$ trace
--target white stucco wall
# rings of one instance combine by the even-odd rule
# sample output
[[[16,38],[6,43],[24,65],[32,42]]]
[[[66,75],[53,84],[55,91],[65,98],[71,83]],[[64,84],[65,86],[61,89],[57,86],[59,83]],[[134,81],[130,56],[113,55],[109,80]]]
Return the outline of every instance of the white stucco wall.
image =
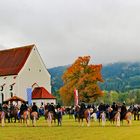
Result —
[[[3,92],[4,96],[4,100],[5,100],[11,97],[11,93],[13,93],[14,96],[17,92],[18,90],[17,83],[16,85],[17,81],[17,76],[16,75],[11,75],[13,76],[1,76],[0,79],[0,86],[5,85],[3,87],[3,91],[0,90],[0,104],[1,102],[1,95]],[[16,83],[13,85],[13,89],[11,91],[10,89],[10,85],[14,84],[12,83]],[[16,76],[16,78],[14,77]]]
[[[19,91],[19,96],[26,100],[27,100],[27,96],[26,89],[31,87],[34,83],[36,83],[41,87],[45,87],[51,94],[51,82],[50,78],[51,78],[49,73],[46,68],[37,50],[35,46],[32,50],[30,55],[27,61],[26,62],[26,63],[18,75],[19,81],[18,79]]]

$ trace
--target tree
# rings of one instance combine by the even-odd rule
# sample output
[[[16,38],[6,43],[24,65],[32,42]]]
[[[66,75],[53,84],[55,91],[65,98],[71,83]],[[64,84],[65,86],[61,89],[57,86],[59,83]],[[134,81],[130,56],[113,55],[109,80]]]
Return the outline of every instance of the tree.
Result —
[[[64,104],[72,104],[74,99],[73,92],[75,88],[78,89],[79,96],[79,100],[82,101],[89,103],[89,102],[93,102],[98,96],[102,96],[103,94],[103,93],[98,85],[98,82],[103,82],[102,75],[101,76],[101,71],[102,65],[97,65],[89,64],[90,58],[90,56],[83,56],[85,57],[80,57],[68,68],[67,69],[64,73],[62,77],[64,85],[64,86],[60,88],[60,93],[62,100]]]

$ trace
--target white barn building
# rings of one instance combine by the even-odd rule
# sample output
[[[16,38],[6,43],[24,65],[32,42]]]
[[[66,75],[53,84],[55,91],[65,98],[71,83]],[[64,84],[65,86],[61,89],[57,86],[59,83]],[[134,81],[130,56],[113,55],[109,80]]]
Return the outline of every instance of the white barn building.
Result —
[[[28,45],[30,46],[25,46],[17,48],[2,50],[0,52],[0,102],[2,102],[15,95],[27,101],[33,97],[29,97],[31,92],[37,87],[41,87],[45,88],[48,92],[49,93],[51,93],[51,77],[43,62],[43,61],[35,45]],[[51,102],[56,103],[56,99],[54,96],[53,101],[51,98]],[[38,99],[38,100],[42,100],[43,99]],[[45,98],[46,99],[47,99],[46,95]],[[43,102],[45,102],[44,99],[43,100]]]

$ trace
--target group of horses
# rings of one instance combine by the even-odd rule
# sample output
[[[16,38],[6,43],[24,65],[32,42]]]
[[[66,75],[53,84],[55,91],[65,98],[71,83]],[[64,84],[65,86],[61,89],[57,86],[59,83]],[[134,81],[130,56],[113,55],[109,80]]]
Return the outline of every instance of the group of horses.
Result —
[[[2,111],[0,111],[0,121],[3,127],[5,124],[7,119],[8,123],[13,122],[13,117],[14,119],[14,123],[16,123],[17,119],[19,123],[23,123],[27,126],[29,126],[30,118],[32,121],[33,126],[37,125],[36,124],[36,120],[38,119],[38,115],[37,112],[31,112],[31,108],[28,108],[28,110],[24,111],[23,114],[22,113],[19,118],[19,108],[18,107],[14,107],[11,111],[8,107],[4,106]]]
[[[120,126],[120,122],[123,122],[123,120],[126,120],[127,124],[130,125],[131,125],[132,120],[132,116],[134,113],[134,109],[126,111],[122,118],[121,115],[121,111],[119,108],[118,111],[113,111],[111,107],[110,107],[105,111],[97,111],[97,109],[93,108],[89,108],[81,109],[81,107],[77,105],[69,110],[69,115],[74,115],[75,119],[75,121],[78,121],[80,126],[83,126],[84,122],[83,122],[85,118],[88,127],[89,126],[92,118],[99,120],[99,125],[101,122],[103,126],[105,126],[105,122],[108,121],[109,121],[117,126]],[[8,122],[12,122],[14,117],[14,121],[15,123],[17,119],[19,121],[17,122],[23,123],[27,126],[29,126],[30,120],[32,121],[32,125],[36,127],[36,123],[39,118],[38,117],[38,113],[36,112],[32,112],[31,107],[30,107],[20,115],[20,119],[18,114],[19,112],[19,108],[15,107],[11,110],[10,111],[6,110],[6,107],[3,107],[3,111],[0,111],[0,122],[2,126],[4,126],[7,118]],[[44,112],[44,116],[47,121],[48,125],[48,126],[52,126],[53,121],[55,124],[57,119],[58,123],[58,125],[62,125],[62,110],[56,109],[58,110],[52,111],[45,110]]]
[[[5,124],[8,120],[8,123],[13,122],[13,118],[14,119],[14,123],[16,123],[17,119],[19,123],[22,123],[26,125],[27,126],[31,125],[30,124],[30,120],[32,121],[32,125],[35,126],[36,126],[36,123],[39,118],[39,116],[38,112],[32,112],[32,108],[30,107],[28,107],[28,109],[24,111],[23,112],[19,117],[19,111],[20,111],[18,107],[15,106],[12,110],[8,109],[8,107],[7,106],[3,106],[3,110],[1,111],[0,112],[0,120],[1,126],[5,126]],[[61,110],[57,109],[56,112],[45,110],[44,115],[46,122],[47,120],[48,126],[51,126],[53,122],[53,120],[55,124],[57,119],[58,121],[58,125],[62,125],[62,115]]]
[[[132,121],[133,110],[128,110],[122,114],[124,115],[122,117],[121,114],[122,116],[121,110],[119,107],[118,111],[112,111],[114,110],[110,107],[105,111],[97,111],[97,109],[90,108],[86,108],[82,111],[80,111],[80,106],[76,106],[76,107],[70,110],[69,113],[70,119],[72,115],[72,111],[73,113],[74,118],[75,116],[75,121],[78,121],[80,126],[83,126],[84,125],[83,120],[85,119],[88,127],[89,125],[90,127],[90,123],[92,119],[100,121],[99,122],[99,126],[101,122],[103,127],[104,125],[105,127],[105,122],[108,121],[110,121],[110,124],[115,124],[116,126],[120,126],[121,122],[122,122],[123,125],[123,120],[126,120],[127,124],[130,125],[131,125]]]

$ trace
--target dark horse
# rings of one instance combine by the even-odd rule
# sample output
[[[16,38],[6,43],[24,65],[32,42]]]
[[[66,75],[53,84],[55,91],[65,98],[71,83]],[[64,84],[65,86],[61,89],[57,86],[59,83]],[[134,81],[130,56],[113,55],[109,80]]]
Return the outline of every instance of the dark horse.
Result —
[[[87,123],[87,126],[90,126],[90,113],[93,111],[89,109],[83,109],[79,107],[81,106],[76,106],[75,109],[76,114],[77,112],[77,116],[79,124],[82,122],[81,126],[82,125],[83,127],[83,123],[84,117]]]
[[[19,108],[15,106],[10,110],[10,116],[9,116],[11,120],[12,123],[13,120],[12,119],[14,118],[14,123],[16,123],[17,118],[19,121],[18,116],[18,114]]]
[[[7,118],[8,119],[8,123],[10,123],[10,109],[9,109],[7,104],[3,104],[3,106],[2,107],[5,114],[5,123]]]

